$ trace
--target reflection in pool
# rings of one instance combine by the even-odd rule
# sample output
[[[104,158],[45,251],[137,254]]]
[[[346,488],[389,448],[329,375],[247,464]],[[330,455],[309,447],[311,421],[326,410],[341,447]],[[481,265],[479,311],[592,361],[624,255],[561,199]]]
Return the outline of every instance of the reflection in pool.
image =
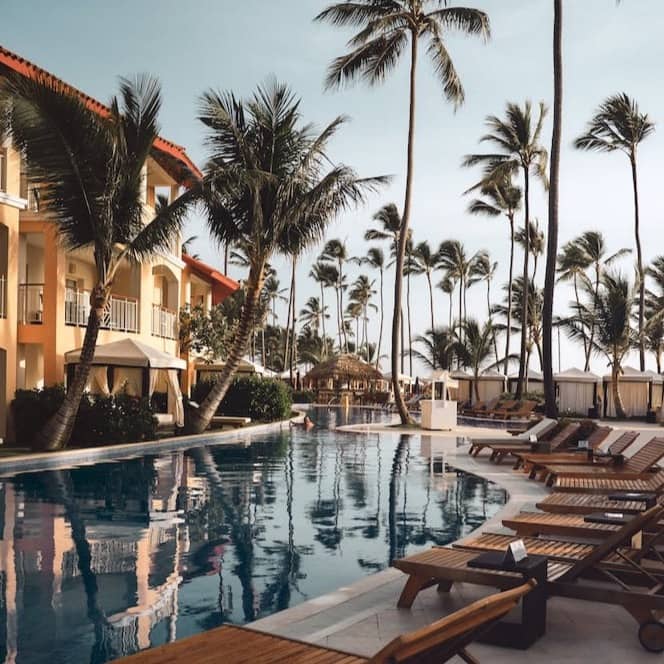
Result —
[[[501,489],[476,477],[442,470],[430,451],[440,445],[435,438],[389,434],[340,434],[329,429],[341,423],[369,421],[383,416],[364,410],[344,414],[336,409],[318,409],[311,414],[320,426],[308,434],[300,429],[256,436],[251,446],[206,447],[66,470],[28,473],[0,480],[0,660],[22,663],[102,662],[228,622],[245,623],[295,605],[386,567],[391,559],[432,545],[447,543],[471,531],[498,510],[507,498]]]

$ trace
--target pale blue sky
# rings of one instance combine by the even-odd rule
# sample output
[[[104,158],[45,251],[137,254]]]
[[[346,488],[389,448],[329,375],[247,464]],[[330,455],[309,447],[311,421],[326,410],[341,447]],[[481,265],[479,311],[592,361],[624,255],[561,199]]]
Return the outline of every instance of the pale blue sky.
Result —
[[[346,238],[353,254],[365,253],[362,231],[370,225],[373,212],[385,202],[394,201],[401,207],[404,181],[407,87],[404,65],[381,87],[369,90],[360,85],[341,92],[324,93],[322,83],[327,63],[344,50],[347,33],[312,22],[312,17],[327,4],[325,0],[191,0],[187,3],[170,0],[62,0],[2,0],[0,12],[0,43],[103,101],[116,89],[117,76],[149,71],[161,78],[164,94],[162,135],[185,146],[195,161],[204,162],[201,128],[195,118],[197,96],[210,86],[246,95],[271,74],[289,83],[301,98],[305,119],[321,124],[344,112],[353,118],[332,145],[332,155],[365,175],[394,174],[393,184],[364,208],[337,221],[327,236]],[[462,239],[470,252],[486,247],[500,264],[499,284],[505,283],[508,250],[506,223],[467,216],[462,192],[477,179],[475,174],[458,166],[463,155],[476,149],[485,115],[501,113],[506,100],[552,101],[551,46],[552,0],[468,0],[491,15],[493,38],[486,46],[476,39],[449,38],[449,47],[466,88],[466,104],[456,113],[444,102],[424,57],[419,73],[415,184],[412,222],[416,241],[426,239],[436,245],[450,237]],[[664,93],[660,82],[664,63],[664,4],[659,0],[628,0],[617,6],[613,0],[565,0],[565,94],[561,197],[561,241],[589,228],[603,229],[611,249],[633,245],[631,195],[628,161],[621,154],[599,155],[575,152],[570,145],[600,101],[608,95],[622,90],[635,97],[656,123],[664,113]],[[663,135],[661,127],[644,145],[640,157],[643,239],[647,258],[664,252],[661,236]],[[414,282],[413,307],[415,333],[428,327],[428,303],[424,278]],[[187,230],[201,237],[195,248],[207,262],[220,265],[220,258],[195,219]],[[485,316],[484,293],[479,285],[469,292],[469,309],[479,317]],[[317,293],[313,285],[304,283],[314,252],[301,268],[298,310],[308,295]],[[532,214],[546,225],[546,198],[536,184]],[[563,345],[564,366],[581,362],[577,347]],[[447,300],[440,291],[436,296],[437,321],[447,320]],[[559,288],[555,309],[562,312],[570,295],[566,288]],[[544,134],[547,147],[550,140],[550,117]],[[279,274],[285,286],[288,277],[284,268]],[[603,361],[597,360],[594,368],[604,371]]]

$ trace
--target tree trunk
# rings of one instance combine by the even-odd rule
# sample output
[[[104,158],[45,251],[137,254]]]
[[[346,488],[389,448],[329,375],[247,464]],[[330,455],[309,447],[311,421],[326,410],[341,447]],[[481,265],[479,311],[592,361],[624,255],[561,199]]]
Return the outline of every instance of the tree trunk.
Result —
[[[577,308],[577,313],[580,312],[580,299],[578,290],[578,286],[577,273],[575,272],[573,276],[573,285],[575,297]],[[583,340],[583,344],[585,361],[587,364],[589,356],[589,346],[584,332]],[[589,369],[585,369],[586,371]]]
[[[383,269],[381,266],[380,271],[380,315],[379,334],[377,347],[376,354],[376,369],[379,370],[380,356],[383,332],[384,314],[384,298]]]
[[[336,309],[337,317],[338,334],[339,352],[341,353],[343,352],[342,333],[342,318],[340,310],[339,297],[339,292],[340,288],[337,286],[335,289]]]
[[[217,382],[214,383],[210,392],[198,409],[189,409],[187,428],[190,433],[201,433],[206,430],[215,414],[229,387],[236,371],[246,350],[251,329],[251,325],[257,308],[264,279],[264,270],[265,260],[263,259],[256,265],[252,266],[248,278],[246,299],[241,313],[232,348]]]
[[[452,292],[450,292],[449,297],[449,308],[448,325],[450,332],[452,329],[452,318],[453,300],[453,296]]]
[[[512,301],[513,279],[514,255],[515,240],[514,219],[514,214],[513,212],[509,214],[510,234],[510,253],[509,270],[508,293],[507,325],[506,336],[506,344],[504,370],[506,376],[508,373],[508,366],[510,351],[511,328],[512,322]]]
[[[325,310],[324,287],[322,280],[320,283],[321,295],[321,301],[322,317],[321,322],[323,341],[322,347],[323,353],[323,359],[327,359],[327,342],[325,324]]]
[[[408,239],[408,229],[410,216],[414,163],[414,149],[416,89],[417,47],[418,33],[411,31],[411,54],[409,90],[409,118],[407,152],[407,168],[403,215],[399,234],[395,270],[394,309],[392,328],[392,341],[391,360],[392,382],[395,402],[402,424],[409,424],[411,420],[400,389],[399,382],[400,327],[402,292],[403,270],[406,246]]]
[[[490,281],[491,280],[487,279],[487,297],[488,317],[488,321],[492,328],[492,339],[494,350],[496,362],[496,366],[500,365],[499,364],[499,359],[497,342],[496,331],[492,323],[491,305],[490,292]]]
[[[348,354],[348,342],[346,330],[344,323],[343,316],[343,275],[342,271],[343,267],[343,263],[340,259],[338,263],[339,281],[339,307],[341,323],[341,328],[343,337],[344,347],[344,351]]]
[[[292,277],[291,280],[291,284],[289,289],[289,293],[287,313],[287,317],[284,328],[285,338],[284,343],[283,366],[283,370],[286,371],[289,356],[290,328],[290,322],[293,308]]]
[[[403,308],[401,305],[400,310],[400,316],[401,320],[400,325],[400,361],[401,373],[405,375],[405,353],[403,349],[404,348],[405,330],[405,317],[403,313]]]
[[[76,367],[72,383],[68,387],[64,400],[58,410],[48,421],[36,436],[34,444],[37,449],[45,449],[51,451],[62,449],[68,444],[74,425],[93,362],[100,325],[110,295],[110,287],[97,284],[90,295],[90,310],[79,361]]]
[[[527,231],[529,222],[529,172],[527,168],[524,168],[524,201],[525,213],[526,245],[524,249],[523,278],[522,291],[521,324],[521,339],[519,365],[519,372],[515,399],[520,400],[522,396],[524,388],[524,379],[527,373],[527,360],[526,356],[527,348],[528,324],[528,313],[529,283],[528,279],[530,248],[529,236]]]
[[[409,347],[408,351],[409,357],[409,374],[412,378],[413,372],[412,340],[411,308],[411,304],[410,285],[411,280],[410,277],[410,269],[407,275],[407,293],[406,297],[407,301],[407,315],[408,319],[407,323],[408,329],[408,335]],[[409,263],[410,261],[410,254],[409,256]]]
[[[291,328],[291,357],[289,365],[289,379],[291,387],[295,388],[294,381],[294,367],[297,363],[297,349],[296,326],[296,274],[297,256],[292,256],[292,266],[291,289],[293,302]]]
[[[596,317],[597,297],[598,299],[600,280],[600,271],[601,269],[598,261],[595,265],[595,281],[593,299],[593,317],[591,323],[590,338],[588,346],[588,352],[584,369],[585,371],[589,371],[590,367],[590,358],[594,344],[594,340]]]
[[[635,240],[637,255],[637,268],[639,280],[639,303],[638,320],[639,352],[640,370],[645,371],[645,339],[644,334],[645,312],[645,277],[643,265],[642,251],[640,235],[640,225],[636,157],[636,151],[635,147],[630,157],[633,187],[634,207],[634,226]]]
[[[619,362],[615,361],[612,365],[612,395],[614,403],[614,408],[617,419],[626,419],[626,415],[621,397],[619,387],[620,367]]]
[[[431,275],[428,271],[426,274],[427,278],[429,292],[430,306],[430,311],[431,327],[432,333],[435,328],[434,317],[433,294],[433,289],[431,279]]]

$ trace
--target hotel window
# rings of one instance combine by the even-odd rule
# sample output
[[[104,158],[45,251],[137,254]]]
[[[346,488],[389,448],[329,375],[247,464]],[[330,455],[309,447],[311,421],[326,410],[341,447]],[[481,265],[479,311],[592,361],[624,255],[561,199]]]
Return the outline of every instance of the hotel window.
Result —
[[[0,191],[6,192],[7,176],[7,150],[3,148],[0,148]]]

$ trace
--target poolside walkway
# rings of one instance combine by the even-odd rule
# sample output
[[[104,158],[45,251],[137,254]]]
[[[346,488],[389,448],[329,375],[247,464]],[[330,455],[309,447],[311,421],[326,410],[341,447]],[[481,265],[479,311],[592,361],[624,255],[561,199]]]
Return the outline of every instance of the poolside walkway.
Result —
[[[389,569],[363,579],[354,584],[253,623],[252,627],[263,631],[345,650],[359,655],[370,656],[399,634],[424,626],[488,593],[492,590],[467,584],[455,584],[450,594],[437,594],[435,587],[421,592],[411,610],[396,609],[396,603],[406,578],[397,570]],[[549,602],[546,635],[526,651],[499,648],[475,643],[468,650],[480,659],[493,664],[529,662],[565,663],[595,660],[607,664],[654,662],[655,656],[644,651],[638,642],[636,622],[623,610],[612,606],[553,597]],[[509,464],[498,466],[489,463],[486,458],[473,459],[467,455],[467,447],[461,447],[454,453],[448,453],[446,460],[455,467],[481,475],[499,484],[509,492],[510,501],[494,518],[486,522],[481,530],[500,530],[502,519],[524,508],[533,507],[537,500],[549,492],[546,488],[512,471]],[[486,435],[495,435],[495,431],[486,431]]]

